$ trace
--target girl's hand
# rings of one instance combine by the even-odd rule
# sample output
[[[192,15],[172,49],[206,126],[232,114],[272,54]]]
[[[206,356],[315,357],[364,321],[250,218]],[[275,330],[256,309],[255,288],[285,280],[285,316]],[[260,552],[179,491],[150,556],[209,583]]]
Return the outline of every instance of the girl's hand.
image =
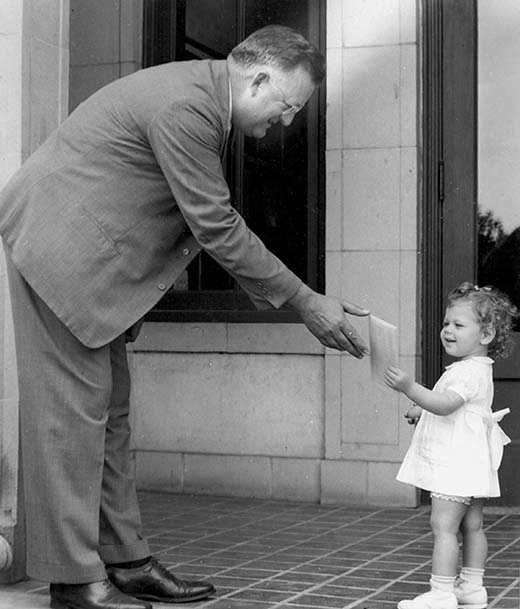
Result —
[[[411,407],[410,407],[406,414],[404,415],[410,425],[413,425],[417,423],[421,416],[423,409],[419,406],[415,404]]]
[[[385,375],[385,381],[388,386],[400,392],[407,393],[413,385],[414,381],[409,374],[400,369],[396,367],[389,367]]]

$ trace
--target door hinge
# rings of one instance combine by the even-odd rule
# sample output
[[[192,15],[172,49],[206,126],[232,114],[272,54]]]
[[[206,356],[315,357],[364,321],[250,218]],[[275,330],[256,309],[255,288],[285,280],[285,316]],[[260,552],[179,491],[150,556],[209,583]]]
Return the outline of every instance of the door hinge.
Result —
[[[442,202],[444,201],[445,186],[444,181],[444,162],[445,161],[441,160],[438,163],[438,189],[439,201]]]

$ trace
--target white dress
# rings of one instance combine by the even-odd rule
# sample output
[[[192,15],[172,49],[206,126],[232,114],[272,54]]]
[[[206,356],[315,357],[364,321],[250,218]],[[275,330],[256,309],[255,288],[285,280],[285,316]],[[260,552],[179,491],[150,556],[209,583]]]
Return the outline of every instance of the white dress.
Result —
[[[410,447],[405,456],[397,476],[397,480],[414,485],[425,490],[450,495],[469,497],[500,497],[498,471],[504,447],[510,440],[500,428],[498,422],[506,412],[492,413],[491,407],[493,398],[492,358],[477,356],[451,364],[437,382],[433,390],[440,393],[450,390],[460,395],[465,401],[464,405],[450,415],[442,416],[423,411],[414,433]]]

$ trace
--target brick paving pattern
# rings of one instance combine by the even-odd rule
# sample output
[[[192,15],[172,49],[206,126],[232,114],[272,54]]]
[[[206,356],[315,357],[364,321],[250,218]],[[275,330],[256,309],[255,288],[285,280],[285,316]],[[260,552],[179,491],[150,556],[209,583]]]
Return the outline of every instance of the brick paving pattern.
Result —
[[[264,500],[142,493],[140,497],[145,532],[154,555],[178,576],[188,578],[210,579],[216,588],[216,595],[206,601],[179,605],[155,603],[153,607],[165,609],[182,606],[197,609],[391,609],[403,598],[410,598],[428,589],[432,545],[428,508],[357,508]],[[485,519],[489,550],[485,581],[489,596],[489,609],[520,609],[520,509],[487,509]],[[47,586],[29,580],[12,586],[0,586],[0,609],[38,609],[48,606]]]

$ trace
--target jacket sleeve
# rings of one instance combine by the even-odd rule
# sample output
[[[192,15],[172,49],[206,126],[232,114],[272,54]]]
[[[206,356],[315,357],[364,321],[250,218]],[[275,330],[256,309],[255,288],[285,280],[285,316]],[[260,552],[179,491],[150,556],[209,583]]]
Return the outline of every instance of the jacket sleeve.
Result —
[[[155,116],[148,129],[148,138],[155,156],[189,228],[200,245],[225,269],[237,280],[250,297],[257,308],[279,308],[297,292],[302,282],[280,261],[246,225],[243,219],[230,203],[230,193],[223,174],[220,155],[225,136],[223,123],[217,112],[207,108],[197,107],[187,99],[165,109]]]

